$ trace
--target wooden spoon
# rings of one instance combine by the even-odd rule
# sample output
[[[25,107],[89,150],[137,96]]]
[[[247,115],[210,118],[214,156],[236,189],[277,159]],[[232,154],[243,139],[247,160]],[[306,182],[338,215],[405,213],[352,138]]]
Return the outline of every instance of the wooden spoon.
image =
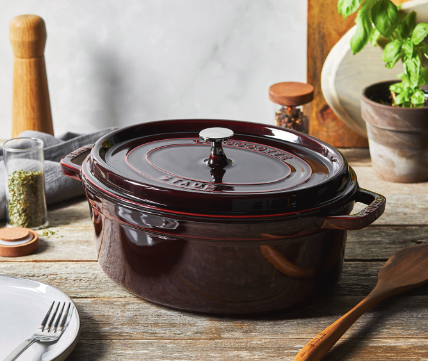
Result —
[[[375,305],[388,298],[402,293],[418,287],[428,282],[428,245],[419,245],[405,248],[396,252],[385,264],[379,272],[376,286],[369,295],[350,311],[320,333],[307,344],[303,348],[294,359],[294,361],[317,361],[322,359],[340,338],[354,323],[358,318]]]

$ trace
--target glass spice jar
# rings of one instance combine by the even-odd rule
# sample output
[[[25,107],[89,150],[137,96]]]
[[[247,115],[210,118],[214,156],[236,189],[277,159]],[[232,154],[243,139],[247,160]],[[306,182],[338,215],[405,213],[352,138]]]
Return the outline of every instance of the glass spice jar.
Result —
[[[21,227],[35,229],[45,228],[48,225],[45,193],[43,141],[36,138],[23,138],[12,139],[4,143],[3,148],[4,162],[6,170],[7,221],[7,227]]]
[[[309,104],[313,99],[314,91],[314,87],[310,84],[295,82],[282,82],[272,85],[269,89],[269,99],[274,103],[275,109],[275,124],[281,127],[298,131],[309,134]]]

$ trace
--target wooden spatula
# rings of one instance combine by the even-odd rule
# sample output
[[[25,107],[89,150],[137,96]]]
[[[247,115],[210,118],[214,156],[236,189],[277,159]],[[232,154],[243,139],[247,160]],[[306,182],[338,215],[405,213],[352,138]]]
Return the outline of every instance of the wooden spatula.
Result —
[[[370,294],[355,307],[319,334],[303,347],[293,361],[317,361],[322,359],[340,338],[354,323],[357,319],[373,306],[386,299],[418,287],[428,282],[428,245],[419,245],[398,250],[385,264],[381,269],[378,275],[378,281],[375,287]]]

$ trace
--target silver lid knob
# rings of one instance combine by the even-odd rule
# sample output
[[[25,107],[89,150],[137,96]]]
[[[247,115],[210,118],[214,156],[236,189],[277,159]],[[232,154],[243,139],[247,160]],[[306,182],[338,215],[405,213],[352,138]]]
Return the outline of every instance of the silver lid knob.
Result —
[[[212,128],[207,128],[203,130],[199,133],[200,138],[204,141],[208,141],[212,142],[211,153],[209,157],[206,161],[207,165],[212,168],[223,168],[232,163],[232,161],[226,157],[222,145],[222,141],[228,140],[234,135],[233,131],[227,128],[214,127]]]
[[[205,141],[218,142],[224,141],[229,139],[234,136],[234,132],[233,131],[227,128],[215,127],[211,128],[207,128],[203,130],[199,133],[200,138]]]

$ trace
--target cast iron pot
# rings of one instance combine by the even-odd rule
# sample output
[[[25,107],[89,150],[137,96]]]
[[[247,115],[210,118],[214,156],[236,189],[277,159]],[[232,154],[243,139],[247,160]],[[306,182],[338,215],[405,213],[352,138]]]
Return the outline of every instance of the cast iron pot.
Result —
[[[367,124],[367,128],[371,158],[375,172],[380,178],[394,182],[407,183],[420,182],[428,180],[428,107],[416,108],[408,108],[396,107],[379,103],[380,99],[388,98],[390,85],[399,82],[395,80],[376,83],[364,89],[361,98],[361,105],[362,117]]]
[[[383,196],[359,188],[355,175],[342,154],[330,145],[302,133],[268,125],[224,120],[170,120],[141,124],[115,131],[99,139],[96,144],[84,147],[70,154],[61,161],[64,174],[82,181],[93,219],[98,260],[103,270],[113,281],[146,300],[172,308],[194,312],[239,314],[270,311],[304,303],[322,295],[336,284],[341,273],[348,230],[365,228],[384,212],[385,200]],[[351,217],[355,200],[370,205]]]

